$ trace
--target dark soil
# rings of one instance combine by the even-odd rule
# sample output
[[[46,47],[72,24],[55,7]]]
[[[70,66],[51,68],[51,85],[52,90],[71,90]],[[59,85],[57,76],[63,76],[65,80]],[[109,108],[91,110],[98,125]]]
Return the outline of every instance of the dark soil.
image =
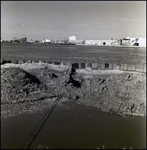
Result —
[[[72,100],[79,104],[87,106],[91,106],[99,108],[101,111],[117,113],[123,114],[127,114],[146,115],[146,100],[145,102],[146,94],[145,90],[146,84],[146,78],[145,73],[130,72],[126,72],[118,74],[112,74],[108,76],[103,76],[97,75],[85,78],[80,74],[72,72],[74,68],[71,68],[67,71],[61,72],[50,70],[46,67],[42,68],[39,68],[35,70],[33,68],[27,71],[19,68],[1,68],[1,104],[16,104],[26,102],[42,100],[49,98],[56,97],[60,95],[70,100]]]

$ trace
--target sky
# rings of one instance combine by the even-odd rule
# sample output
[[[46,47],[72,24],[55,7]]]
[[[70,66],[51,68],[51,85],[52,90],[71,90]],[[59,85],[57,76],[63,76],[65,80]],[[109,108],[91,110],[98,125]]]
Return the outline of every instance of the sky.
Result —
[[[4,40],[10,40],[14,38],[14,37],[18,38],[27,37],[28,39],[32,39],[41,40],[42,38],[54,40],[61,40],[68,39],[68,37],[72,35],[76,35],[77,39],[81,40],[83,39],[88,40],[92,40],[117,39],[123,38],[128,36],[138,38],[146,37],[146,1],[1,1],[1,38]]]

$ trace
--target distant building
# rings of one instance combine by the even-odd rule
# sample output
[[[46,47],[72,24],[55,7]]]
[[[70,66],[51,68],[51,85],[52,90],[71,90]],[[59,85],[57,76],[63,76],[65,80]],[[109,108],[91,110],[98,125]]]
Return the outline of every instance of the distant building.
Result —
[[[146,38],[139,38],[138,40],[139,46],[144,47],[146,47]]]
[[[47,39],[44,39],[43,37],[42,42],[43,43],[51,43],[51,40]]]
[[[35,43],[40,43],[40,41],[39,40],[35,40]]]
[[[76,36],[74,35],[70,36],[69,37],[69,41],[75,41],[76,40]]]
[[[111,46],[111,43],[113,43],[117,40],[85,40],[85,45],[90,45],[103,46]]]
[[[111,39],[109,40],[85,40],[85,45],[89,45],[104,46],[135,46],[142,47],[146,47],[146,38],[130,38],[129,36],[126,38],[124,38],[116,40]]]
[[[28,40],[29,43],[33,43],[36,42],[32,39]]]
[[[124,47],[125,45],[128,46],[133,46],[146,47],[146,38],[131,38],[128,36],[127,38],[123,38],[123,43]]]
[[[15,37],[11,40],[9,41],[12,43],[26,43],[27,42],[27,38],[25,37],[18,39]]]

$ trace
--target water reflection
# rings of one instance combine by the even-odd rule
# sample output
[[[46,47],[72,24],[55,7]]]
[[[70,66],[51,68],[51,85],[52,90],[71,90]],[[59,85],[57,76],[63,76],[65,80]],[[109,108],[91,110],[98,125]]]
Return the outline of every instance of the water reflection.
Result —
[[[146,148],[146,125],[145,123],[147,118],[143,117],[134,117],[129,116],[125,118],[117,115],[112,115],[107,113],[99,112],[97,108],[87,107],[81,106],[76,104],[70,101],[61,105],[57,105],[52,114],[34,141],[30,148],[37,149],[43,148],[48,149],[46,148],[53,149],[78,149],[82,148],[87,149],[107,149],[107,148],[111,149],[134,148],[132,149]],[[16,116],[6,118],[5,120],[3,117],[1,124],[1,148],[19,148],[26,138],[31,132],[46,112],[47,108],[41,113],[31,114],[24,114]]]

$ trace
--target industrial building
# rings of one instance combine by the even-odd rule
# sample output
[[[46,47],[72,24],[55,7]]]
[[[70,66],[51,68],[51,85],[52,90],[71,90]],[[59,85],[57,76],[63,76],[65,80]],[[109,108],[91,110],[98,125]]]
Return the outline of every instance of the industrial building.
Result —
[[[27,42],[27,38],[25,37],[18,39],[16,37],[14,38],[11,40],[10,39],[10,43],[26,43]]]
[[[72,43],[77,45],[81,45],[85,44],[85,40],[77,40],[76,36],[74,35],[70,36],[69,37],[69,41],[68,39],[67,43]]]
[[[133,46],[146,47],[146,38],[131,38],[128,36],[127,38],[117,39],[113,40],[115,39],[103,40],[77,40],[76,36],[75,35],[69,36],[69,41],[67,42],[74,43],[77,45],[82,45],[80,44],[88,45],[103,46],[128,46],[126,47]]]
[[[128,38],[125,38],[117,40],[111,40],[113,39],[109,40],[85,40],[85,45],[89,45],[102,46],[133,46],[146,47],[146,38],[132,38],[126,37]]]
[[[43,37],[42,42],[43,43],[51,43],[51,40],[47,39],[44,39]]]
[[[76,40],[76,36],[74,35],[70,36],[69,37],[69,42],[72,42]]]
[[[131,38],[128,36],[127,38],[117,39],[101,40],[77,40],[77,39],[76,35],[71,35],[73,36],[69,36],[69,40],[63,40],[65,41],[61,40],[60,41],[47,39],[41,38],[43,39],[39,41],[31,40],[33,39],[28,40],[26,37],[18,39],[17,38],[13,38],[13,39],[9,41],[4,41],[1,37],[1,42],[19,43],[46,43],[61,44],[65,44],[82,45],[86,45],[103,46],[120,46],[124,47],[122,46],[131,47],[146,47],[146,38]]]

